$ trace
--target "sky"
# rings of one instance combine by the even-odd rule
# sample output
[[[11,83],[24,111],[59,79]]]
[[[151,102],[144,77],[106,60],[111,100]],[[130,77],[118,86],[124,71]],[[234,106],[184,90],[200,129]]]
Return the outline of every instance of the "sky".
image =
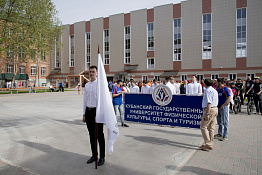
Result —
[[[122,13],[128,13],[131,11],[133,11],[146,8],[149,9],[154,7],[172,3],[176,4],[186,0],[51,0],[54,4],[56,7],[57,12],[58,10],[58,16],[59,18],[62,22],[62,24],[71,24],[82,21],[88,21],[94,18],[104,17],[108,17],[111,15]]]

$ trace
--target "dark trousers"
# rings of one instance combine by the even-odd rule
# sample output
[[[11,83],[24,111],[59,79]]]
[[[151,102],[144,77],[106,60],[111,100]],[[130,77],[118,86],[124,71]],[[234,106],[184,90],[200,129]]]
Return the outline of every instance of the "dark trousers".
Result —
[[[240,100],[242,105],[244,105],[243,90],[242,92],[241,90],[239,94],[240,96]]]
[[[254,101],[256,108],[256,112],[260,112],[258,111],[262,112],[262,103],[261,105],[262,101],[261,94],[259,95],[256,94],[254,97]]]
[[[96,124],[95,120],[96,112],[96,108],[88,108],[87,106],[86,110],[85,115],[86,124],[89,132],[90,140],[92,155],[95,156],[96,154],[95,144],[96,140],[95,141],[96,131]],[[103,123],[97,123],[98,125],[98,140],[100,152],[100,158],[104,158],[105,156],[105,142],[103,130]]]

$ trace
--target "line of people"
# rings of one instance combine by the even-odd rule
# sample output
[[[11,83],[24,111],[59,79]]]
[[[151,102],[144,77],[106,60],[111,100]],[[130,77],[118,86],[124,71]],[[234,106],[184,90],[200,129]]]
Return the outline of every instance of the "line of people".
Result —
[[[164,82],[161,81],[157,81],[156,79],[148,81],[144,79],[143,83],[140,81],[135,81],[133,80],[125,82],[122,83],[122,88],[128,93],[134,93],[151,94],[156,86],[163,84],[169,87],[173,95],[176,94],[180,94],[197,95],[201,95],[203,92],[203,87],[201,83],[197,81],[197,79],[195,75],[193,75],[191,81],[186,80],[182,81],[176,81],[174,77],[166,77]],[[108,85],[111,92],[113,88],[113,87],[117,85],[119,83],[117,82],[114,83],[110,81]]]

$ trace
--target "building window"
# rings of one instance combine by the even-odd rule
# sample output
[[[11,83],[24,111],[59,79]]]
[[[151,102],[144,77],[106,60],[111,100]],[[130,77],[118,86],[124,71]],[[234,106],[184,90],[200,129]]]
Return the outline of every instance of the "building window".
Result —
[[[56,38],[55,49],[54,51],[55,55],[55,67],[58,68],[60,67],[59,56],[59,49],[57,49],[58,38]]]
[[[255,74],[252,74],[248,73],[246,79],[249,75],[251,78],[251,80],[254,80]]]
[[[20,66],[19,69],[20,74],[25,74],[25,66]]]
[[[173,61],[180,61],[181,59],[181,19],[174,19],[174,31],[173,29],[174,35],[174,54]]]
[[[7,73],[13,73],[14,69],[14,66],[12,65],[7,65]]]
[[[237,42],[236,42],[237,44],[236,49],[237,47],[236,53],[236,57],[246,57],[246,8],[241,8],[243,9],[237,9]]]
[[[78,82],[78,77],[74,77],[74,82]]]
[[[13,34],[13,28],[9,27],[8,28],[8,36],[6,37],[11,38]]]
[[[142,76],[142,81],[145,81],[143,80],[147,81],[148,80],[148,76]]]
[[[148,44],[147,51],[154,51],[154,23],[148,23],[147,26],[147,30]]]
[[[235,74],[228,74],[228,79],[232,80],[236,80],[237,79],[237,75]]]
[[[154,79],[158,81],[160,81],[160,76],[158,75],[159,76],[154,76]]]
[[[181,75],[181,81],[187,80],[187,75]]]
[[[46,59],[46,55],[44,51],[41,52],[42,58],[42,60],[45,61]]]
[[[155,62],[154,58],[148,58],[147,61],[147,69],[154,69],[155,67]]]
[[[104,30],[104,63],[105,65],[109,65],[109,30]]]
[[[200,81],[205,77],[202,75],[196,75],[197,80]]]
[[[70,67],[74,67],[74,35],[71,35],[70,38]]]
[[[86,70],[89,70],[91,62],[91,33],[89,32],[90,33],[86,33]]]
[[[56,55],[55,62],[56,67],[59,68],[60,67],[59,56],[59,51],[56,51]]]
[[[25,58],[25,53],[23,48],[21,47],[20,46],[19,53],[19,58]]]
[[[211,53],[212,55],[211,48],[212,50],[211,31],[211,14],[204,14],[203,17],[203,28],[202,26],[203,32],[203,40],[202,45],[203,49],[202,58],[205,59],[211,59],[212,57]]]
[[[9,45],[7,52],[7,57],[12,57],[13,55],[13,50]]]
[[[130,44],[131,46],[130,42],[131,38],[130,37],[130,32],[131,34],[130,30],[130,26],[126,26],[125,29],[125,55],[124,64],[129,64],[131,63],[130,54]]]
[[[211,76],[211,80],[216,79],[218,79],[218,75],[216,74],[212,74]]]
[[[41,67],[41,76],[46,76],[46,67]]]
[[[36,66],[31,66],[31,76],[35,76],[36,74]]]
[[[34,60],[36,56],[36,50],[35,49],[31,49],[31,59]]]

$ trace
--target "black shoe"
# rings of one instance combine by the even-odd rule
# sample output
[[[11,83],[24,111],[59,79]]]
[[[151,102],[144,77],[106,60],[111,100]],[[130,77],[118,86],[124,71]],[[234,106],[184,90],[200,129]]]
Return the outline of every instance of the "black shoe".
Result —
[[[126,124],[122,124],[122,126],[126,127],[130,127]]]
[[[100,166],[104,164],[105,160],[104,158],[100,158],[98,162],[98,166]]]
[[[87,162],[87,164],[89,164],[95,161],[95,157],[93,155]]]

